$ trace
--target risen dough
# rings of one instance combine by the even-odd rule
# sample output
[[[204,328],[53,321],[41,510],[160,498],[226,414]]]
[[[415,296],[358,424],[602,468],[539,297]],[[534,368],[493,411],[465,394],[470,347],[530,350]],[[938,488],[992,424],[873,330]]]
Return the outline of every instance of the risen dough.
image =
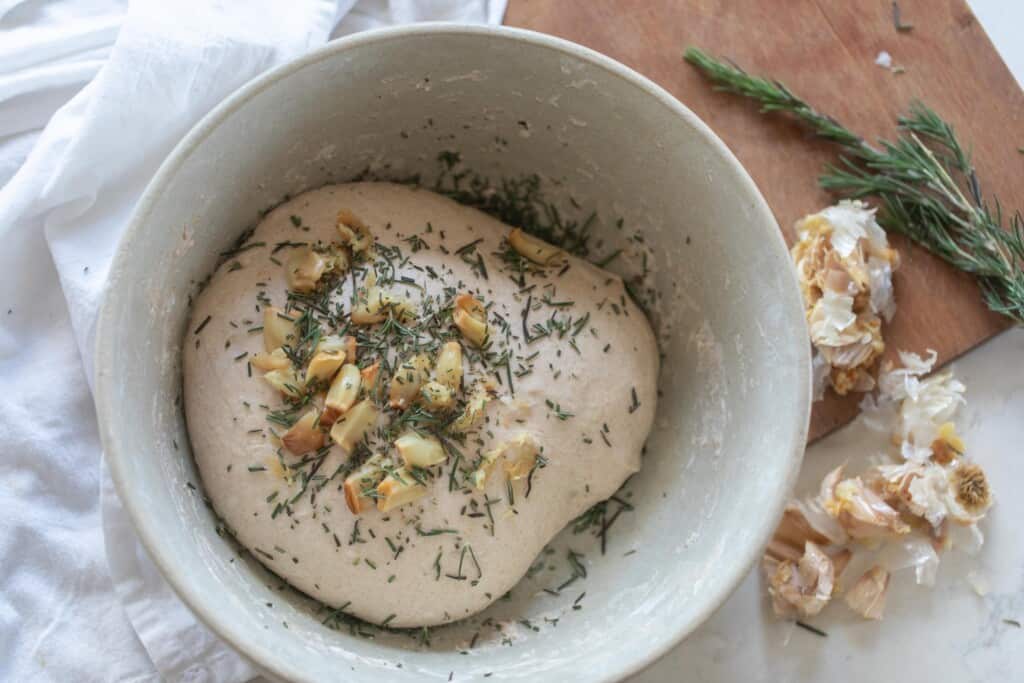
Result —
[[[568,269],[550,268],[520,276],[498,253],[505,249],[509,227],[484,214],[427,191],[386,183],[358,183],[326,187],[300,195],[269,213],[257,227],[246,248],[222,264],[196,301],[184,349],[185,401],[191,441],[206,492],[219,513],[253,555],[294,586],[325,603],[366,620],[397,627],[432,625],[460,619],[479,611],[513,587],[542,548],[568,521],[613,493],[640,465],[642,448],[655,413],[658,352],[649,322],[626,294],[620,278],[573,257]],[[284,428],[267,421],[267,408],[281,408],[283,399],[247,361],[264,346],[259,327],[266,302],[284,308],[288,299],[282,265],[293,246],[278,247],[284,242],[337,243],[336,217],[343,207],[363,219],[396,268],[395,279],[410,278],[426,291],[406,286],[404,294],[419,303],[423,296],[449,300],[453,291],[473,293],[487,305],[495,348],[510,351],[513,388],[504,367],[485,368],[467,345],[465,367],[467,390],[477,378],[496,375],[498,397],[486,406],[486,422],[461,444],[455,491],[449,491],[454,456],[435,468],[426,497],[384,514],[373,508],[357,517],[347,508],[340,488],[348,455],[336,444],[318,462],[285,471],[280,464],[295,465],[303,459],[281,449],[277,437]],[[515,505],[509,504],[507,475],[497,467],[480,493],[469,484],[469,472],[481,454],[526,432],[541,445],[547,464],[527,480],[511,482]],[[332,299],[345,316],[351,309],[352,280],[361,281],[368,271],[365,265],[341,280]],[[456,334],[449,318],[408,325],[423,334]],[[528,303],[531,343],[523,338],[523,312]],[[374,360],[374,351],[360,347],[359,366]],[[536,323],[552,329],[548,337],[532,330]],[[480,240],[460,256],[458,248]]]

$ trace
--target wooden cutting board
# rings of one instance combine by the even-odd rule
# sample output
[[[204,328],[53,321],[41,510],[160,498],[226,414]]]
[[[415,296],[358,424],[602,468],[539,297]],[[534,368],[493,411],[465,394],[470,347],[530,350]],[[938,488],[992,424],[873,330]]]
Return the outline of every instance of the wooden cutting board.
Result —
[[[964,144],[972,149],[984,192],[998,194],[1005,208],[1024,207],[1024,153],[1024,95],[964,0],[901,0],[901,22],[914,25],[909,32],[896,31],[889,0],[730,0],[510,0],[504,23],[556,35],[598,50],[632,67],[667,89],[712,127],[738,157],[762,191],[790,243],[795,220],[834,202],[815,185],[824,163],[835,159],[835,150],[783,118],[761,116],[751,102],[713,90],[680,56],[687,46],[698,46],[713,54],[728,57],[751,72],[776,77],[817,107],[866,137],[893,136],[896,116],[915,98],[924,101],[953,124]],[[1010,322],[986,309],[972,280],[897,236],[892,239],[904,258],[894,281],[899,311],[885,331],[888,359],[899,349],[920,352],[934,348],[943,364],[1006,328]],[[855,417],[859,398],[830,395],[814,407],[809,438],[812,442]],[[898,74],[874,64],[877,55],[884,49],[904,71]]]

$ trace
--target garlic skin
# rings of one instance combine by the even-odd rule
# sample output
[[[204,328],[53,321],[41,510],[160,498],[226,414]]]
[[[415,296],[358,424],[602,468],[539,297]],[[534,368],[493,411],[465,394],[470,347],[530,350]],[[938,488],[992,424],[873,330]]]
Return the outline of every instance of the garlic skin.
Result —
[[[777,616],[784,617],[800,616],[805,618],[813,616],[821,612],[831,599],[835,585],[835,567],[831,558],[815,543],[807,541],[802,555],[797,561],[766,562],[765,570],[768,575],[768,588],[772,601],[773,610]]]
[[[799,239],[791,251],[804,298],[811,340],[818,354],[828,365],[828,383],[837,394],[871,391],[875,385],[871,369],[885,348],[881,330],[882,320],[890,321],[895,312],[891,275],[899,266],[899,254],[889,247],[885,233],[874,218],[875,211],[859,200],[845,201],[802,219],[794,225]]]
[[[878,565],[874,565],[860,577],[846,594],[844,600],[851,609],[866,619],[873,620],[881,620],[884,614],[886,596],[890,578],[889,572]]]
[[[892,453],[874,456],[874,462],[855,477],[846,476],[844,464],[832,470],[823,479],[817,499],[791,502],[765,552],[764,562],[777,612],[785,617],[800,613],[789,599],[797,600],[792,587],[807,585],[793,576],[801,556],[801,544],[827,545],[838,576],[853,552],[875,552],[874,565],[851,586],[844,597],[848,606],[869,621],[883,618],[890,573],[913,568],[918,585],[933,586],[941,553],[956,547],[972,555],[979,550],[985,538],[978,526],[994,503],[991,485],[981,465],[971,460],[953,421],[963,400],[964,386],[948,371],[927,376],[938,356],[933,350],[925,359],[915,353],[900,352],[901,368],[884,367],[878,381],[878,392],[862,400],[862,419],[872,429],[890,433]]]

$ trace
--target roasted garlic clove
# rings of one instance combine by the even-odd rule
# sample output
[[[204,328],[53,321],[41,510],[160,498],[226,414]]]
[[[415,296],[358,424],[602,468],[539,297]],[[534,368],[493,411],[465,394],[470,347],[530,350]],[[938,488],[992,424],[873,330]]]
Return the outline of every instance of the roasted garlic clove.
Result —
[[[256,352],[251,356],[250,360],[251,366],[259,370],[266,372],[274,370],[284,370],[291,367],[291,361],[281,348],[277,348],[270,352]]]
[[[361,380],[361,390],[366,394],[375,393],[380,369],[380,361],[377,361],[372,364],[360,370]]]
[[[435,370],[435,377],[437,382],[447,387],[454,393],[461,387],[463,374],[462,361],[462,347],[458,341],[449,341],[442,346],[437,358]]]
[[[518,228],[513,228],[508,237],[508,241],[511,247],[522,256],[534,263],[543,266],[563,265],[566,261],[566,255],[563,250],[524,232]]]
[[[364,435],[375,426],[378,415],[378,410],[371,400],[363,400],[351,407],[339,421],[335,422],[331,429],[330,434],[333,441],[350,453],[356,444],[363,439]]]
[[[383,467],[384,455],[376,454],[348,476],[344,481],[343,487],[347,506],[352,513],[359,514],[374,507],[376,496],[376,488],[385,475]]]
[[[406,299],[391,292],[378,287],[374,286],[367,288],[357,299],[351,313],[351,321],[357,324],[374,324],[382,322],[389,317],[405,322],[413,321],[416,316],[415,308],[411,302]]]
[[[314,291],[321,278],[328,270],[329,260],[326,255],[318,252],[307,246],[293,249],[286,260],[285,266],[287,285],[290,290],[303,293]]]
[[[337,215],[337,221],[336,225],[341,241],[352,249],[353,253],[362,253],[368,251],[373,245],[374,239],[367,225],[352,212],[347,209],[341,209]]]
[[[424,354],[417,354],[409,358],[397,367],[391,379],[389,389],[389,406],[394,409],[403,410],[410,406],[417,398],[421,387],[428,377],[430,362],[429,358]]]
[[[532,434],[525,432],[521,432],[504,445],[503,453],[504,461],[504,469],[509,479],[516,480],[526,478],[537,463],[541,450],[540,445]]]
[[[453,432],[460,433],[468,431],[479,425],[483,420],[487,403],[491,400],[490,391],[484,382],[477,382],[463,411],[451,424],[450,428]]]
[[[393,471],[380,482],[377,487],[377,508],[383,513],[414,501],[426,495],[427,488],[415,480],[407,469],[403,467]]]
[[[308,385],[314,380],[324,383],[330,382],[336,373],[346,360],[346,354],[344,350],[328,350],[326,351],[316,351],[310,361],[306,373],[305,381]]]
[[[350,363],[357,363],[357,358],[358,346],[356,338],[351,335],[347,335],[341,338],[342,344],[346,354],[346,360]]]
[[[352,363],[343,365],[331,384],[325,400],[325,408],[320,421],[326,425],[332,425],[338,417],[346,413],[357,400],[361,383],[361,374],[359,368]]]
[[[298,337],[294,319],[283,312],[280,308],[269,306],[263,310],[263,334],[265,351],[271,352],[287,344],[293,346]]]
[[[269,384],[286,396],[293,398],[300,398],[303,394],[304,390],[304,386],[302,381],[296,373],[293,367],[289,366],[288,368],[281,370],[275,370],[265,373],[263,377]]]
[[[875,565],[862,575],[846,594],[844,599],[847,605],[854,611],[866,619],[879,620],[883,617],[886,599],[886,595],[890,577],[889,573],[882,567]]]
[[[318,413],[314,408],[307,412],[284,433],[281,440],[285,448],[294,454],[298,455],[321,448],[325,440],[325,433],[319,428]]]
[[[453,322],[460,331],[465,339],[477,347],[485,346],[489,336],[486,310],[482,303],[469,294],[460,294],[455,298],[453,314]]]
[[[420,434],[410,430],[395,440],[395,446],[406,466],[426,468],[445,462],[447,456],[438,438],[431,435]]]
[[[420,388],[420,399],[422,403],[428,410],[436,412],[449,410],[455,403],[453,391],[450,388],[436,381],[429,381]]]

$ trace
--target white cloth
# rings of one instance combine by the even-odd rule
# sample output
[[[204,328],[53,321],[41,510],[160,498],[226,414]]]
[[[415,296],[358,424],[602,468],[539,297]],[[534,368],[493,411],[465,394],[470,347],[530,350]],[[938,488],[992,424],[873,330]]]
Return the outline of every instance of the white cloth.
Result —
[[[0,568],[0,680],[23,681],[244,681],[256,673],[253,667],[204,628],[166,585],[139,544],[104,471],[90,391],[95,314],[112,253],[142,189],[173,146],[198,119],[233,90],[261,72],[341,34],[377,26],[430,19],[499,23],[506,0],[173,0],[0,0],[0,287],[0,445]]]

